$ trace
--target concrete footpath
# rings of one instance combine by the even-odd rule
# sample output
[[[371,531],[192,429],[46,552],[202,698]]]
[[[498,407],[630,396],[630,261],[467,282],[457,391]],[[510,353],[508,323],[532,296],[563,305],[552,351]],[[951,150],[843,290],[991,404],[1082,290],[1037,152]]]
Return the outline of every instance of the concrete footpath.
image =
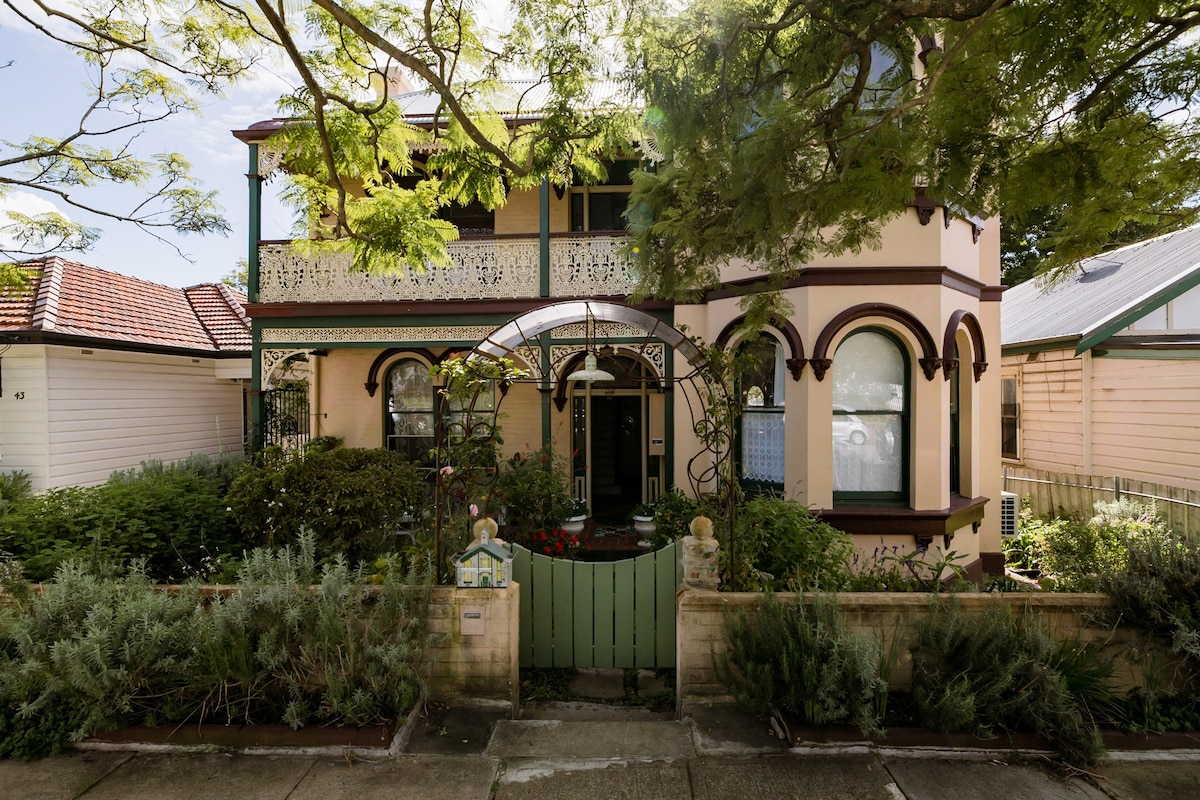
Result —
[[[724,707],[691,708],[682,721],[648,711],[581,704],[528,705],[518,721],[505,720],[500,710],[436,707],[416,722],[398,752],[369,755],[305,750],[235,753],[199,748],[183,751],[130,746],[84,749],[33,763],[0,761],[0,798],[7,800],[422,800],[546,800],[565,798],[644,800],[920,800],[1184,800],[1200,797],[1200,752],[1117,754],[1090,775],[1065,776],[1052,770],[1043,756],[995,750],[958,751],[881,748],[851,745],[785,749],[764,720]]]

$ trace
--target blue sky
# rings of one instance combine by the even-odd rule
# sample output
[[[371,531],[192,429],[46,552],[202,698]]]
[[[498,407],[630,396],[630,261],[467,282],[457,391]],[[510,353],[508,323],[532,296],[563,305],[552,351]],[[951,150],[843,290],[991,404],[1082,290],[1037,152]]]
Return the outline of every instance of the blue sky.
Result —
[[[236,267],[247,251],[247,148],[229,133],[275,115],[275,100],[292,87],[271,70],[262,70],[250,81],[229,91],[223,99],[204,99],[203,116],[183,115],[145,127],[133,146],[141,157],[164,151],[180,152],[193,164],[193,175],[208,189],[217,189],[225,217],[233,228],[229,235],[182,236],[168,230],[163,237],[178,246],[194,263],[176,253],[174,249],[129,225],[87,216],[59,202],[55,206],[72,219],[104,230],[97,247],[85,253],[63,253],[65,257],[105,269],[177,287],[217,281]],[[86,86],[91,79],[83,62],[73,57],[60,45],[27,28],[19,19],[0,13],[0,65],[11,60],[13,65],[0,70],[0,140],[21,141],[34,134],[59,138],[75,128],[86,101]],[[267,198],[263,238],[287,238],[291,227],[291,214]],[[42,211],[49,197],[12,194],[3,202],[22,211]],[[129,194],[107,189],[89,196],[94,203],[128,207],[137,202]]]

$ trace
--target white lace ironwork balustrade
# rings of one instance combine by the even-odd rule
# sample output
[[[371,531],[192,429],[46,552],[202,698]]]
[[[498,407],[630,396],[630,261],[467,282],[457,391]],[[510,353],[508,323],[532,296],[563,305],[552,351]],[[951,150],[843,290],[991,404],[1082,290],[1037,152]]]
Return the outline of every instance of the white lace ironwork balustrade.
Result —
[[[782,484],[784,479],[784,455],[785,449],[784,430],[784,414],[776,412],[757,412],[743,409],[742,414],[742,473],[744,478],[751,480]]]
[[[395,275],[377,276],[351,270],[350,255],[323,255],[311,257],[296,253],[288,244],[267,244],[259,247],[259,301],[265,303],[347,301],[442,300],[536,297],[539,293],[538,243],[536,239],[501,239],[452,242],[447,246],[453,263],[447,268],[430,267],[422,273],[407,267]]]
[[[550,281],[551,295],[557,297],[576,297],[630,294],[637,283],[630,263],[620,252],[625,240],[618,236],[554,237],[550,242]]]

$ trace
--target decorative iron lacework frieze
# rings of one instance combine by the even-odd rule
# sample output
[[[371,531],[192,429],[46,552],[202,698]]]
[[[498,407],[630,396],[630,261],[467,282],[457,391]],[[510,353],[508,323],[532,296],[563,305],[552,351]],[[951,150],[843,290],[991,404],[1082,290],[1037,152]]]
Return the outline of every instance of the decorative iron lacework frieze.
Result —
[[[589,236],[573,238],[555,238],[550,240],[550,294],[556,297],[578,297],[604,295],[627,295],[632,292],[637,282],[629,259],[620,254],[620,250],[624,243],[623,237]]]
[[[543,377],[541,369],[541,351],[540,347],[534,346],[520,346],[515,348],[513,352],[523,363],[518,363],[517,366],[527,368],[530,372],[533,379],[540,381]]]
[[[646,332],[639,328],[621,323],[595,322],[595,339],[627,338],[646,339]],[[584,340],[589,338],[589,331],[585,323],[574,323],[561,326],[552,330],[551,335],[553,339],[577,339]]]
[[[257,156],[257,175],[265,181],[271,179],[281,166],[284,154],[284,150],[276,145],[261,141],[258,145]]]
[[[273,385],[274,371],[292,356],[303,353],[308,353],[309,349],[263,349],[260,354],[262,383],[264,387]]]
[[[664,375],[665,346],[660,343],[654,343],[646,346],[644,350],[639,347],[627,345],[612,345],[618,354],[641,355],[656,373],[657,377],[661,379]],[[550,349],[551,372],[552,376],[560,376],[562,367],[571,357],[584,351],[584,345],[552,345]]]
[[[538,243],[536,239],[498,239],[451,242],[447,246],[452,262],[450,267],[430,267],[421,273],[409,267],[394,275],[377,276],[351,270],[350,254],[308,256],[297,253],[287,244],[261,245],[259,251],[259,301],[266,303],[295,302],[381,302],[403,300],[446,300],[536,297],[539,293]]]
[[[265,343],[295,342],[318,343],[366,342],[381,343],[414,342],[432,343],[441,342],[475,342],[481,340],[495,330],[495,326],[483,326],[407,327],[311,328],[266,328],[261,331],[261,341]]]

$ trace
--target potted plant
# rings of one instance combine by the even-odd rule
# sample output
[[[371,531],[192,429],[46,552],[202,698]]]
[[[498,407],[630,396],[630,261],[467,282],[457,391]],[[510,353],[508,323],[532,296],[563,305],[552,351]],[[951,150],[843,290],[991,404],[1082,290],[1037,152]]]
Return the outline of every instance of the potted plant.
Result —
[[[584,530],[589,514],[589,510],[586,501],[580,498],[577,498],[572,501],[572,505],[568,513],[569,515],[564,522],[562,527],[567,533],[578,537]]]
[[[647,547],[652,546],[652,538],[656,529],[655,516],[655,500],[638,505],[634,508],[631,514],[634,530],[641,538],[637,544]]]

